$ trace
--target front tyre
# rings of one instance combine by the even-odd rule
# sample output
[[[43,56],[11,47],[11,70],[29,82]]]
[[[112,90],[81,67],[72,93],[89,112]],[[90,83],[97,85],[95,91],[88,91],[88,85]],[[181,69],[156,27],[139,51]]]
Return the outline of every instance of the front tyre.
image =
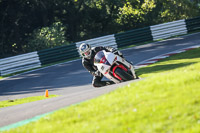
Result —
[[[127,81],[132,80],[135,78],[124,70],[120,68],[116,68],[115,73],[116,74],[121,78],[122,78],[123,81]]]

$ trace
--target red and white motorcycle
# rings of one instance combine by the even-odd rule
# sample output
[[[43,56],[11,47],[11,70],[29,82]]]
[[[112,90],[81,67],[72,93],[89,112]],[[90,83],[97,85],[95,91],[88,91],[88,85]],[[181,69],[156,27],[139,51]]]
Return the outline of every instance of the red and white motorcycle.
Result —
[[[111,52],[107,52],[104,50],[102,50],[97,53],[94,58],[94,65],[97,66],[98,70],[107,78],[111,80],[116,83],[118,83],[130,80],[136,79],[138,78],[135,73],[135,71],[133,65],[128,62],[123,58],[119,56],[114,54]]]

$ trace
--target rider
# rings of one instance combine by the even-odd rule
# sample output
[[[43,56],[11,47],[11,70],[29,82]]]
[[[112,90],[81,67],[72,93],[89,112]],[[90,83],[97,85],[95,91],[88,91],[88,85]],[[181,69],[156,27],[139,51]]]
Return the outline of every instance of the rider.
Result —
[[[114,82],[112,81],[101,81],[102,77],[103,79],[103,74],[98,70],[96,66],[94,66],[94,57],[99,51],[104,50],[108,52],[111,52],[120,56],[123,57],[122,53],[114,48],[110,47],[101,47],[103,46],[93,47],[91,49],[91,45],[90,45],[86,43],[82,43],[79,48],[79,51],[82,57],[82,63],[84,67],[85,68],[93,75],[93,79],[92,84],[94,87],[100,87],[112,84],[114,84]]]

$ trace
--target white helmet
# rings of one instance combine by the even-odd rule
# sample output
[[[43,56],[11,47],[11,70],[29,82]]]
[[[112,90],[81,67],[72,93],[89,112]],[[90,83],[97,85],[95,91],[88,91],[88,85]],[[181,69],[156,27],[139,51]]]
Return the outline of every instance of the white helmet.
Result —
[[[90,45],[86,43],[82,43],[79,48],[79,51],[82,57],[89,59],[91,58],[91,52],[92,54],[91,47]]]

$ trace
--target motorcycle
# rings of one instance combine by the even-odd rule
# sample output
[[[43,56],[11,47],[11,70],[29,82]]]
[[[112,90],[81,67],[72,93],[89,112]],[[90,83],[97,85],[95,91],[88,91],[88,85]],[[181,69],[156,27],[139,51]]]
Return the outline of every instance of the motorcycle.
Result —
[[[118,83],[135,79],[139,78],[136,76],[134,68],[132,64],[128,62],[123,58],[119,56],[114,54],[111,52],[107,52],[104,50],[102,50],[97,53],[94,58],[94,64],[101,73],[107,78],[111,80],[116,83]]]

